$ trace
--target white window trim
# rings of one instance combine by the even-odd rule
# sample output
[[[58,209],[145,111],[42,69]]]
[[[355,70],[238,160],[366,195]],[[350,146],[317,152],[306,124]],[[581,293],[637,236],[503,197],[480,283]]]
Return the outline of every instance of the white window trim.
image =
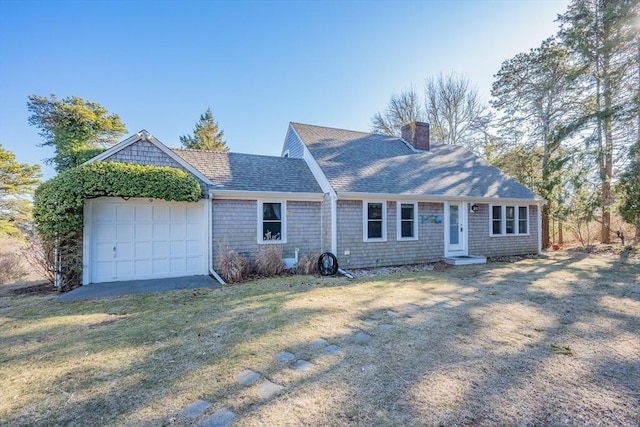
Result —
[[[265,199],[263,200],[258,200],[257,205],[257,244],[287,244],[287,207],[286,200],[275,200]],[[264,203],[281,203],[282,227],[282,233],[281,239],[277,240],[264,240],[263,235],[263,207]]]
[[[489,233],[490,237],[500,237],[523,236],[530,236],[530,212],[529,205],[521,205],[510,203],[506,203],[504,204],[493,204],[489,205]],[[493,207],[495,206],[501,208],[501,234],[493,234]],[[514,207],[514,233],[510,234],[506,233],[506,206]],[[526,208],[527,228],[527,233],[519,233],[519,208],[523,207]]]
[[[363,200],[363,242],[387,242],[387,202],[383,200]],[[371,203],[382,204],[382,238],[368,238],[368,204]]]
[[[418,235],[418,203],[409,201],[396,201],[396,219],[397,241],[412,241],[419,240]],[[413,228],[413,237],[402,237],[402,229],[401,206],[404,205],[413,205],[414,209]]]

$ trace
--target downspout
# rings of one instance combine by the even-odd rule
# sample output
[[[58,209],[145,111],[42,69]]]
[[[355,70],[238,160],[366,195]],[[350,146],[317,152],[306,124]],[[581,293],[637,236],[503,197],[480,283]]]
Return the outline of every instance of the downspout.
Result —
[[[209,192],[209,198],[207,201],[207,212],[208,220],[207,218],[208,228],[208,266],[209,274],[213,276],[221,285],[226,285],[226,283],[219,275],[214,269],[213,264],[213,244],[212,240],[213,236],[212,223],[212,214],[213,194]]]
[[[331,203],[331,252],[337,256],[337,203],[338,195],[332,190],[330,195]]]

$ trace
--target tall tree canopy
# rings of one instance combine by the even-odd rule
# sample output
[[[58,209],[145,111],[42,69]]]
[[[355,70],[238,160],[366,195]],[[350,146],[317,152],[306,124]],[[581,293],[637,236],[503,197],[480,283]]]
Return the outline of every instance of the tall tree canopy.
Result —
[[[28,101],[28,109],[31,114],[28,120],[29,124],[40,129],[40,136],[44,139],[43,146],[52,146],[55,150],[55,156],[45,162],[55,165],[55,169],[59,172],[81,164],[117,141],[127,131],[117,114],[109,114],[107,110],[98,103],[85,100],[75,96],[59,99],[54,95],[47,97],[31,95]]]
[[[214,120],[212,112],[210,108],[208,108],[205,113],[201,115],[199,120],[196,124],[193,131],[193,135],[185,135],[180,137],[180,141],[185,148],[228,152],[229,150],[223,138],[224,132],[219,129],[218,123]]]
[[[20,229],[24,229],[31,219],[31,202],[28,196],[33,193],[34,188],[40,182],[41,174],[39,165],[30,165],[17,162],[15,156],[12,152],[5,150],[0,144],[0,234],[15,235],[19,235]]]
[[[548,247],[550,242],[549,233],[550,216],[558,201],[554,199],[554,195],[560,194],[557,187],[562,185],[561,174],[562,167],[568,159],[566,151],[561,150],[561,143],[583,123],[577,119],[584,109],[576,99],[578,87],[567,50],[552,38],[543,42],[541,46],[526,53],[521,53],[503,63],[492,86],[492,106],[502,113],[499,123],[502,135],[518,135],[505,140],[519,140],[520,145],[540,147],[541,155],[535,165],[535,170],[540,170],[539,179],[530,181],[530,187],[549,202],[543,207],[542,218],[543,247]]]
[[[442,143],[464,145],[474,149],[485,140],[485,130],[490,117],[485,106],[481,101],[477,90],[466,77],[453,74],[446,75],[440,74],[436,77],[427,79],[424,90],[424,98],[421,98],[415,88],[411,87],[398,94],[393,94],[384,111],[376,113],[372,118],[371,123],[373,132],[391,135],[400,136],[402,126],[415,121],[424,121],[430,123],[430,134],[433,142]]]
[[[560,37],[572,54],[577,66],[582,68],[583,83],[587,90],[587,98],[591,104],[591,111],[586,112],[591,118],[593,133],[586,141],[588,149],[594,150],[600,182],[601,214],[601,241],[609,244],[611,233],[611,207],[613,202],[612,185],[615,171],[614,163],[621,160],[627,148],[634,141],[629,136],[629,123],[638,117],[638,87],[640,83],[637,78],[640,67],[640,55],[638,51],[640,32],[638,26],[639,0],[573,0],[566,13],[558,17],[561,24]]]

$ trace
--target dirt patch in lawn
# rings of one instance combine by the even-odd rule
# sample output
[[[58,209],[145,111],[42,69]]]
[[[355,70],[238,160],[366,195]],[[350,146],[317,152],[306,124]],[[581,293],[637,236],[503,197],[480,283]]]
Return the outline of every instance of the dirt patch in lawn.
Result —
[[[238,414],[234,425],[604,425],[638,426],[640,420],[640,263],[638,258],[557,251],[546,257],[509,262],[394,273],[354,279],[293,276],[215,288],[57,304],[46,294],[0,298],[0,385],[4,398],[0,400],[0,424],[21,425],[191,425],[225,407]],[[198,400],[211,403],[199,419],[184,418],[181,411]],[[260,380],[249,386],[238,384],[237,375],[247,369],[260,375]],[[257,391],[264,380],[283,388],[265,398]],[[273,357],[284,350],[295,356],[290,362],[280,362]],[[310,362],[303,371],[291,369],[301,360]],[[336,346],[339,350],[325,353],[323,346]]]

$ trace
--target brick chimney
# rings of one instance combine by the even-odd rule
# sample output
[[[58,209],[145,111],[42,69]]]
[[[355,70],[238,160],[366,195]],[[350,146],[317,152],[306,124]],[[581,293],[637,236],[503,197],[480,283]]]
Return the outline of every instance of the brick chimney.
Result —
[[[414,146],[418,150],[429,151],[429,124],[422,122],[413,122],[406,125],[401,128],[401,133],[402,139]]]

